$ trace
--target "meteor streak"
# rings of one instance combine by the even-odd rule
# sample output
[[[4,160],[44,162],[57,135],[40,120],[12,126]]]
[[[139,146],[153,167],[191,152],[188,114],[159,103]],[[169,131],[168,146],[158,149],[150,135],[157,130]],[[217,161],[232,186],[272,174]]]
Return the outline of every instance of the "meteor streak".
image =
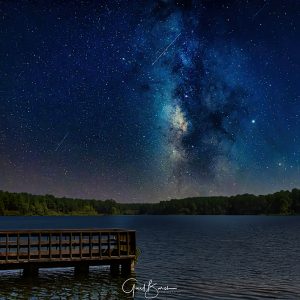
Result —
[[[152,64],[152,67],[159,59],[159,58],[167,52],[168,48],[172,46],[181,34],[180,32],[175,38],[163,51],[154,61]]]
[[[57,146],[55,150],[55,152],[58,150],[65,140],[69,134],[69,132],[67,132],[63,138]]]

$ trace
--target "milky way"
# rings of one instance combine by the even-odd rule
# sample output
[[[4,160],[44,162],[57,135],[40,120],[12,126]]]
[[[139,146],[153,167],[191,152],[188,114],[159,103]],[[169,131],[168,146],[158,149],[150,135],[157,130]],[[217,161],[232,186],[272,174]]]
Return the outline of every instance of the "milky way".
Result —
[[[163,143],[165,147],[163,155],[162,171],[171,184],[170,188],[180,194],[187,189],[187,196],[191,188],[199,191],[204,190],[210,193],[216,193],[219,184],[224,189],[223,184],[235,179],[235,167],[231,157],[231,149],[243,129],[242,120],[249,120],[247,102],[247,88],[245,82],[239,83],[238,79],[243,71],[236,71],[235,60],[242,61],[237,46],[230,45],[226,50],[219,46],[215,47],[207,40],[202,37],[202,29],[198,21],[202,16],[195,13],[194,9],[185,10],[170,2],[165,6],[161,2],[153,5],[150,9],[152,13],[143,28],[147,30],[149,34],[146,43],[151,48],[164,49],[157,64],[153,67],[153,62],[148,71],[150,75],[146,80],[150,87],[146,94],[157,103],[158,114],[161,112],[161,120],[164,136]],[[221,56],[225,50],[230,53],[230,61],[224,62]],[[223,68],[227,68],[226,73]],[[167,48],[163,47],[168,44]]]
[[[203,195],[228,195],[240,193],[265,193],[299,187],[300,167],[299,114],[299,51],[297,14],[299,1],[251,1],[251,3],[231,1],[162,1],[83,1],[38,3],[10,1],[0,3],[0,67],[1,71],[0,92],[0,189],[12,191],[98,199],[111,198],[121,201],[155,201],[173,198]]]

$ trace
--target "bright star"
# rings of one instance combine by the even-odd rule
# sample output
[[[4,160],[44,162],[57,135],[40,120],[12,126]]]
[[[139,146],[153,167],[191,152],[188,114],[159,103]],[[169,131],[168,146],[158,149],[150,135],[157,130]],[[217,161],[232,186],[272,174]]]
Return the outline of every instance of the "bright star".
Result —
[[[256,120],[255,122],[255,119],[252,119],[251,122],[253,124],[255,124]]]

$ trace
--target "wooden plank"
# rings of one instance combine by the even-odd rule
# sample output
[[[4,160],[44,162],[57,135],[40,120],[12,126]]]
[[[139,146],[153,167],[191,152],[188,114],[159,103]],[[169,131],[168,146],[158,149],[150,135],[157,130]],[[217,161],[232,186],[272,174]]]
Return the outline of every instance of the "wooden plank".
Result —
[[[8,243],[4,242],[0,242],[0,246],[6,246],[6,244],[11,247],[17,247],[17,242],[15,241],[8,241]],[[38,241],[31,240],[31,246],[34,247],[38,247],[39,243]],[[52,246],[59,246],[60,241],[52,240]],[[41,246],[47,246],[49,245],[49,241],[45,241],[41,240]],[[73,240],[73,246],[75,245],[79,246],[80,242],[80,240]],[[82,243],[85,244],[89,244],[89,239],[82,239]],[[22,242],[20,239],[20,246],[26,246],[29,244],[26,242]],[[106,238],[102,239],[102,244],[108,243],[108,239],[104,239]],[[98,240],[96,239],[92,239],[92,244],[97,244],[98,242]],[[69,245],[69,241],[67,240],[67,241],[61,244]],[[42,234],[40,233],[32,233],[35,234]],[[20,233],[15,233],[15,235],[19,234]]]
[[[112,229],[108,229],[102,228],[104,229],[99,228],[97,229],[93,228],[95,229],[57,229],[53,230],[49,229],[45,229],[19,230],[13,230],[15,231],[9,230],[2,230],[1,229],[0,234],[14,234],[18,233],[22,234],[35,233],[39,233],[39,232],[47,234],[48,233],[58,233],[62,232],[67,233],[73,232],[74,233],[86,232],[87,233],[92,232],[96,233],[100,231],[104,233],[113,232],[137,232],[134,230],[120,229],[110,228]]]
[[[8,241],[8,246],[17,248],[17,242],[15,241]],[[38,247],[39,244],[38,241],[31,240],[31,246],[34,247]],[[54,247],[59,246],[60,242],[52,239],[52,246]],[[80,240],[73,240],[73,246],[79,246],[80,244]],[[47,241],[43,241],[42,239],[41,244],[41,246],[48,246],[49,242]],[[23,242],[21,240],[19,246],[27,246],[28,244],[27,242]],[[82,244],[89,244],[89,239],[83,239],[82,242]],[[92,239],[91,242],[93,244],[98,244],[98,239]],[[69,241],[68,241],[61,243],[64,245],[69,245]],[[0,243],[0,247],[2,246],[6,247],[6,243],[2,243],[1,245]],[[103,240],[103,244],[108,242],[107,241],[107,240]]]
[[[52,249],[52,260],[53,262],[55,259],[59,261],[59,258],[53,257],[60,254],[59,250]],[[41,250],[41,255],[44,256],[43,259],[48,259],[49,261],[48,250]],[[85,256],[82,257],[85,258],[90,259],[89,255],[90,253],[89,249],[87,249],[82,251],[82,252]],[[20,251],[20,259],[21,261],[21,257],[27,258],[28,252],[26,251]],[[13,256],[14,258],[15,256],[17,261],[17,254],[16,252],[8,252],[8,261],[9,259],[10,261],[9,257]],[[31,256],[38,256],[39,252],[38,250],[31,250]],[[78,258],[80,258],[79,253],[80,255],[80,253],[79,249],[74,250],[74,248],[72,254],[74,255],[78,255]],[[94,256],[98,253],[98,249],[92,249],[92,254],[96,254],[91,258],[95,258],[99,258]],[[65,250],[62,250],[62,254],[65,255],[69,254],[69,249]],[[114,254],[110,256],[112,257],[119,258],[118,254]],[[38,262],[39,258],[36,258],[34,260]],[[0,260],[0,262],[4,262],[5,264],[5,258],[4,260]],[[34,259],[32,257],[31,260],[33,260]],[[122,258],[123,260],[123,255]]]
[[[99,259],[94,257],[92,259],[88,257],[84,257],[81,259],[78,257],[73,257],[73,259],[68,258],[64,258],[60,260],[55,261],[54,259],[50,261],[49,258],[35,259],[31,259],[31,264],[37,264],[37,265],[41,262],[46,262],[50,263],[49,267],[51,267],[51,264],[55,265],[55,263],[62,263],[60,267],[64,267],[62,262],[72,262],[76,261],[78,262],[82,261],[89,262],[99,262]],[[12,267],[18,265],[25,263],[28,263],[28,260],[25,258],[20,258],[20,262],[17,261],[16,257],[13,258],[15,259],[9,259],[8,263],[4,262],[6,261],[1,262],[0,260],[0,268],[3,269],[2,266],[4,265],[7,267],[4,269],[16,269],[16,267]],[[110,265],[110,262],[123,262],[125,258],[126,259],[134,259],[135,257],[134,255],[130,255],[120,259],[118,256],[113,256],[110,258],[107,257],[105,260],[107,263],[107,265]],[[67,267],[71,265],[70,264],[65,266]],[[12,266],[11,268],[9,267]]]
[[[49,242],[44,242],[42,241],[40,245],[38,242],[34,243],[32,238],[30,244],[31,248],[37,248],[45,246],[49,247]],[[60,244],[60,241],[55,241],[53,235],[52,236],[52,249],[57,248],[59,248]],[[8,242],[8,248],[17,250],[18,246],[17,239],[14,244],[9,244]],[[116,246],[116,250],[117,249],[118,241],[117,237],[114,241],[114,239],[111,239],[110,243],[112,249],[112,246]],[[126,246],[124,249],[127,247],[127,240],[123,241],[120,237],[120,242],[121,248],[122,250],[122,246]],[[62,238],[62,242],[61,245],[64,246],[69,247],[70,242],[69,239],[65,242]],[[72,246],[73,244],[73,250],[75,246],[79,248],[80,248],[80,242],[78,241],[75,242],[73,238]],[[28,243],[22,243],[21,240],[21,236],[20,239],[19,247],[22,248],[26,247],[27,249]],[[91,241],[91,245],[98,245],[99,243],[98,238],[96,241],[95,239]],[[102,237],[101,245],[104,246],[108,246],[108,242],[106,242]],[[82,245],[89,245],[90,243],[83,242]],[[5,247],[1,247],[4,248],[5,250]],[[41,240],[43,240],[42,237]]]

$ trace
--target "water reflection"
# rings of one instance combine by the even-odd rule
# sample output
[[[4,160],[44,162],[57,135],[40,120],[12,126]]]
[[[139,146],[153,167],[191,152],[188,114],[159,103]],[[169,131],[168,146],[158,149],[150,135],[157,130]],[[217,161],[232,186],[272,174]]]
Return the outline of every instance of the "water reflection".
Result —
[[[176,292],[161,293],[156,299],[174,299],[178,300],[189,299],[236,299],[273,299],[300,300],[300,216],[290,217],[268,216],[135,216],[97,217],[10,217],[0,218],[0,228],[6,229],[39,228],[128,228],[137,230],[137,244],[141,251],[141,255],[138,260],[135,277],[141,286],[151,279],[159,285],[167,285],[178,288]],[[0,299],[132,299],[131,295],[127,295],[120,289],[127,276],[111,276],[108,267],[92,267],[88,276],[74,277],[73,269],[42,269],[37,279],[23,279],[22,272],[0,272]],[[134,299],[145,299],[144,293],[138,290]]]
[[[107,299],[133,299],[132,295],[126,294],[122,291],[122,285],[125,280],[129,278],[135,278],[136,274],[125,275],[123,274],[111,275],[108,267],[90,267],[90,271],[88,274],[76,275],[75,276],[73,268],[56,269],[41,269],[39,272],[39,276],[35,278],[25,277],[23,275],[22,270],[1,272],[0,281],[1,290],[0,294],[2,299]]]

